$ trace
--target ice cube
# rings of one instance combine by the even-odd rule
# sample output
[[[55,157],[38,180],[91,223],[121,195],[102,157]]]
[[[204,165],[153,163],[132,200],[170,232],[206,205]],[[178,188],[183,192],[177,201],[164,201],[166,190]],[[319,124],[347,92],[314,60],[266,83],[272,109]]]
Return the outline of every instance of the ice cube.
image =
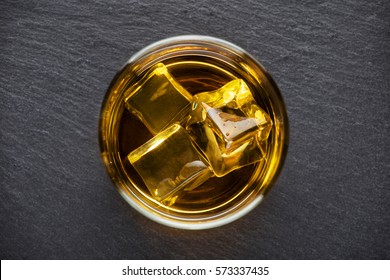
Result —
[[[153,135],[155,135],[175,122],[180,122],[187,117],[192,99],[192,95],[185,89],[172,77],[167,68],[163,63],[159,63],[154,66],[133,86],[127,90],[125,101],[127,109],[141,120]]]
[[[255,119],[258,124],[258,136],[260,140],[266,140],[272,127],[272,121],[267,113],[258,105],[246,83],[241,79],[235,79],[226,84],[222,87],[214,91],[199,93],[193,97],[194,101],[200,103],[202,102],[213,108],[229,112],[229,111],[243,116]]]
[[[258,106],[246,84],[241,80],[234,80],[216,91],[202,93],[195,95],[189,120],[186,127],[189,132],[192,139],[207,158],[214,173],[217,177],[221,177],[234,170],[259,161],[264,158],[266,151],[266,141],[272,127],[272,123],[268,115]]]
[[[152,195],[155,199],[167,205],[172,205],[180,195],[183,192],[191,190],[202,184],[213,175],[207,162],[196,149],[193,145],[189,136],[185,129],[178,124],[174,124],[165,130],[159,133],[150,140],[129,154],[128,159],[132,165],[139,174]]]

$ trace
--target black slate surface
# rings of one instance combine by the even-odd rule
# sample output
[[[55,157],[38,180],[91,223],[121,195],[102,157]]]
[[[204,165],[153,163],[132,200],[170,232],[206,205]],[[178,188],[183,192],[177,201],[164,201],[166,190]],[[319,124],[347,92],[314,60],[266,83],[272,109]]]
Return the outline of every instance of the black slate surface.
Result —
[[[191,0],[181,4],[171,1],[119,1],[0,1],[0,112],[1,116],[0,163],[0,258],[5,259],[221,259],[381,259],[390,257],[390,165],[389,154],[390,52],[389,1],[213,1]],[[131,55],[146,45],[162,38],[183,34],[201,34],[219,37],[238,44],[260,60],[271,73],[282,91],[288,109],[291,130],[289,152],[282,174],[264,202],[247,216],[229,225],[212,230],[192,232],[167,228],[146,219],[125,203],[113,186],[100,159],[97,137],[97,127],[101,103],[111,79]]]

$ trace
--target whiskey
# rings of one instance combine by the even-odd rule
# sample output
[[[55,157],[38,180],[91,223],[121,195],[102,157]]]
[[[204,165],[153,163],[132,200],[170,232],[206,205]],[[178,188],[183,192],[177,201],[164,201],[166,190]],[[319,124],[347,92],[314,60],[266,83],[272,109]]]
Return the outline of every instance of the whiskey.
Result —
[[[144,99],[138,96],[136,101],[126,95],[125,102],[128,107],[129,101],[133,104],[138,101],[140,107],[134,115],[139,116],[144,107],[147,115],[152,119],[151,124],[143,117],[135,118],[126,114],[127,122],[142,122],[137,124],[140,128],[144,124],[153,135],[160,132],[162,128],[168,126],[170,121],[166,121],[164,125],[159,124],[158,129],[154,125],[156,119],[161,123],[166,118],[170,119],[174,118],[172,113],[167,117],[166,111],[171,112],[180,112],[190,104],[189,99],[185,94],[190,93],[201,98],[204,93],[220,89],[228,84],[237,80],[233,74],[217,67],[201,57],[194,57],[188,58],[184,57],[179,61],[164,61],[164,65],[160,64],[153,66],[140,78],[141,84],[135,83],[137,90],[144,94]],[[144,191],[146,196],[150,193],[159,201],[173,209],[183,211],[207,211],[209,207],[216,208],[221,201],[226,201],[243,191],[242,186],[246,185],[252,174],[245,170],[235,172],[226,179],[215,178],[203,184],[190,192],[183,192],[178,200],[175,194],[171,199],[168,195],[153,195],[160,189],[164,189],[168,183],[161,185],[155,179],[159,173],[164,173],[169,182],[174,180],[169,172],[161,172],[161,169],[168,169],[163,163],[155,164],[152,158],[161,157],[168,165],[172,169],[173,164],[168,161],[172,159],[181,162],[182,156],[174,149],[187,141],[182,136],[177,145],[173,144],[170,148],[159,149],[160,156],[154,151],[141,161],[132,158],[145,156],[145,152],[138,152],[136,145],[126,144],[122,145],[125,150],[122,155],[124,161],[128,158],[136,170],[138,166],[138,175],[142,174],[143,179],[138,186]],[[172,86],[162,90],[170,93],[169,97],[173,102],[162,102],[160,109],[152,102],[148,102],[151,98],[149,92],[159,92],[157,79],[153,71],[164,72],[160,79],[159,84],[167,85],[166,70],[159,70],[167,67],[177,83],[184,88],[184,96]],[[252,160],[252,162],[260,161],[264,157],[259,154],[258,149],[250,147],[238,154],[243,155],[249,155],[260,160]],[[227,175],[227,170],[218,167],[214,171],[219,178]],[[119,129],[128,133],[134,133],[134,131],[128,131],[125,127],[132,127],[136,125],[124,122]],[[228,169],[235,169],[241,167],[238,159],[233,159]],[[149,85],[144,91],[137,89],[148,84],[150,75],[155,90],[151,90]],[[119,140],[133,138],[133,135],[122,132]],[[130,178],[135,176],[134,169],[126,169],[127,174]],[[254,129],[247,131],[247,135],[258,130],[255,121],[252,120]],[[171,135],[170,133],[166,133],[160,137],[155,142],[167,139],[166,134]],[[146,136],[141,142],[150,141],[150,137]],[[215,157],[211,155],[211,163]],[[174,102],[176,98],[181,102]],[[130,113],[134,107],[130,106]],[[143,150],[150,150],[146,146]],[[215,107],[223,107],[212,104]],[[250,146],[258,146],[251,143]],[[164,200],[168,196],[169,200]]]
[[[160,49],[147,49],[136,56],[118,75],[108,90],[102,109],[100,128],[100,141],[103,160],[112,179],[125,199],[139,211],[158,222],[172,226],[191,229],[217,226],[221,220],[231,221],[230,217],[236,218],[261,201],[263,195],[272,184],[280,170],[286,151],[288,129],[286,112],[279,92],[272,80],[260,66],[244,53],[229,52],[230,45],[224,46],[217,40],[207,37],[179,37],[161,43]],[[204,175],[201,184],[193,189],[189,187],[172,201],[163,203],[154,196],[144,177],[137,170],[137,160],[128,156],[149,141],[160,132],[176,122],[190,132],[192,128],[186,127],[182,113],[188,109],[188,99],[187,93],[193,97],[200,93],[216,91],[230,82],[241,79],[244,81],[252,95],[251,102],[243,103],[247,115],[233,108],[205,109],[214,119],[219,116],[251,117],[250,121],[245,120],[241,123],[249,126],[248,135],[259,127],[259,117],[269,116],[272,129],[265,127],[258,136],[263,138],[259,149],[249,149],[242,164],[235,158],[231,160],[227,169],[220,168],[220,172],[214,176]],[[140,115],[140,110],[135,114],[131,110],[136,106],[142,105],[143,100],[136,100],[133,106],[126,106],[129,90],[150,74],[150,70],[161,62],[177,82],[186,92],[179,103],[181,113],[177,116],[168,112],[173,121],[158,123],[151,129],[151,125],[145,125],[145,116]],[[190,166],[185,171],[208,173],[201,163],[208,163],[203,159],[190,156]],[[164,182],[164,188],[170,191],[169,187],[174,182],[180,182],[180,175]],[[153,109],[153,114],[165,114],[163,112]],[[175,131],[182,131],[176,127],[170,131],[170,136]],[[151,175],[159,171],[151,166]],[[237,135],[235,137],[246,139],[247,135]],[[142,168],[149,168],[145,160]],[[197,43],[195,38],[203,38]],[[250,155],[254,158],[261,160],[251,160]],[[197,145],[198,150],[203,150]]]

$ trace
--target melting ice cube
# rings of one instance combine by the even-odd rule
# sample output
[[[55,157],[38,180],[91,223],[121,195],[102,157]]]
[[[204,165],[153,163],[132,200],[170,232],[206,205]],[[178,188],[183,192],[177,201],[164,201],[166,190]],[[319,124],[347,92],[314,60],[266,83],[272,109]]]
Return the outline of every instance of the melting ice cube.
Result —
[[[158,134],[150,140],[129,154],[128,158],[130,162],[142,178],[150,192],[156,200],[168,205],[172,205],[176,200],[182,191],[186,191],[194,189],[208,179],[213,175],[206,161],[194,147],[188,134],[183,127],[177,124],[174,124]]]
[[[141,120],[153,135],[155,135],[172,124],[183,120],[188,114],[193,96],[185,89],[173,78],[164,64],[159,63],[154,66],[133,86],[127,90],[125,101],[127,109]]]
[[[186,127],[190,134],[192,139],[203,152],[207,158],[215,175],[221,177],[234,170],[259,161],[263,159],[265,155],[266,140],[272,127],[272,122],[267,114],[258,106],[245,82],[239,79],[230,82],[221,88],[215,91],[202,93],[195,95],[189,120]]]

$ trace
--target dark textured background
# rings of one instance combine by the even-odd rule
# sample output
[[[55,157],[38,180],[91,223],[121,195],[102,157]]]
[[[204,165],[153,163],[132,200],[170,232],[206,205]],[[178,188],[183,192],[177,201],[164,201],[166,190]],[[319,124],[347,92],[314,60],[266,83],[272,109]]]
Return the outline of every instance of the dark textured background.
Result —
[[[211,1],[193,0],[182,3],[155,1],[29,1],[0,1],[0,87],[1,101],[0,180],[0,258],[5,259],[45,258],[66,259],[200,258],[289,259],[331,259],[390,258],[390,165],[389,154],[390,52],[389,1],[361,1]],[[147,44],[166,37],[183,34],[201,34],[219,37],[237,44],[259,59],[272,75],[283,93],[288,110],[291,129],[289,153],[281,176],[265,201],[246,217],[222,228],[195,232],[167,228],[146,219],[125,203],[113,186],[100,159],[97,132],[100,105],[110,81],[128,58]]]

